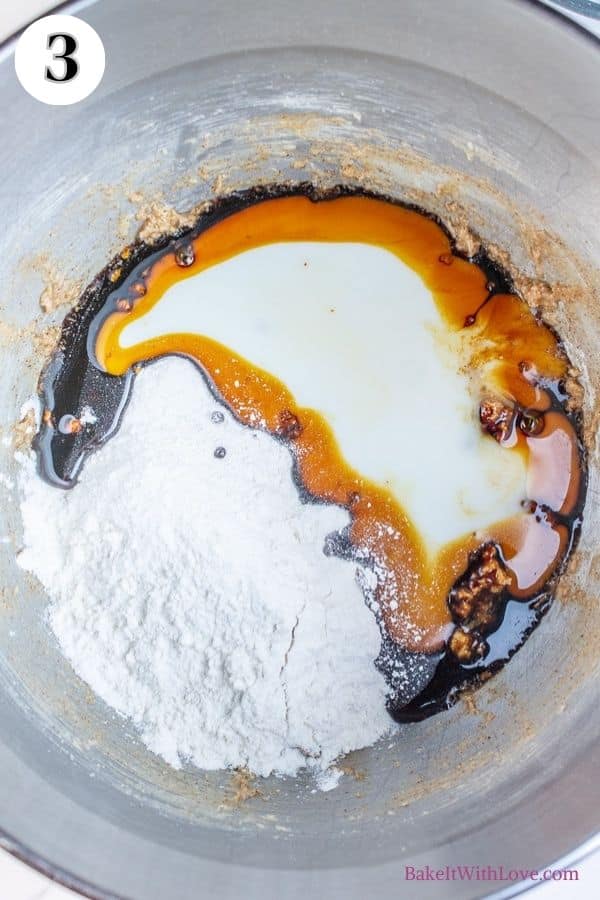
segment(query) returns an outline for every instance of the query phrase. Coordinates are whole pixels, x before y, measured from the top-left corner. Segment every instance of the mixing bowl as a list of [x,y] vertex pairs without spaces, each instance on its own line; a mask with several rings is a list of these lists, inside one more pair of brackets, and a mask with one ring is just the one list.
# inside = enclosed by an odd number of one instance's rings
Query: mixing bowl
[[104,79],[92,97],[71,107],[46,107],[27,95],[14,77],[12,40],[0,50],[0,90],[2,117],[0,210],[1,467],[7,479],[15,478],[14,427],[22,403],[32,392],[65,308],[43,314],[38,299],[48,281],[67,295],[89,280],[133,236],[142,219],[165,205],[183,210],[216,193],[272,182],[363,185],[424,206],[441,217],[468,251],[478,235],[516,275],[524,294],[561,333],[586,389],[584,414],[591,480],[581,538],[554,605],[538,630],[498,676],[447,712],[420,724],[403,725],[378,746],[352,754],[337,790],[315,793],[310,778],[268,779],[260,784],[260,795],[238,802],[230,773],[172,769],[147,752],[128,723],[120,720],[71,672],[45,622],[43,590],[14,565],[21,533],[16,495],[3,478],[0,629],[0,844],[46,872],[94,897],[162,898],[221,897],[473,897],[522,889],[514,880],[428,882],[416,886],[405,879],[405,866],[503,865],[506,872],[576,859],[595,844],[600,818],[599,697],[600,576],[597,445],[599,367],[600,58],[596,40],[549,8],[524,0],[381,0],[367,5],[359,0],[263,0],[251,6],[236,0],[102,0],[61,6],[92,24],[105,42],[107,64]]

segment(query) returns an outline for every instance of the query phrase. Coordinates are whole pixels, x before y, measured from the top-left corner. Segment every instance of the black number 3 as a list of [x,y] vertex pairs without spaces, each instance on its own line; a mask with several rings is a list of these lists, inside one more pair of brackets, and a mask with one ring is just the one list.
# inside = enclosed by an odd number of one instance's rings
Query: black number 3
[[79,69],[79,64],[72,56],[76,52],[78,45],[77,41],[71,34],[57,33],[48,35],[48,41],[47,48],[51,50],[56,40],[60,39],[64,42],[63,52],[53,54],[53,60],[64,60],[64,71],[60,77],[56,76],[50,67],[45,68],[45,79],[55,82],[69,82],[77,76]]

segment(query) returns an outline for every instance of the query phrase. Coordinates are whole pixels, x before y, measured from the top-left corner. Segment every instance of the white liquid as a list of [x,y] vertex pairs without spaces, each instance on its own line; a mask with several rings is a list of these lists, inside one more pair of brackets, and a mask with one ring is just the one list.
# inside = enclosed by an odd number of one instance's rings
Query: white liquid
[[526,472],[521,456],[503,449],[481,433],[477,420],[477,400],[470,394],[468,377],[457,372],[464,361],[452,339],[440,340],[446,329],[429,291],[416,273],[386,249],[356,243],[293,242],[268,245],[244,252],[197,275],[176,283],[145,316],[131,323],[121,334],[121,345],[127,348],[162,335],[179,332],[207,335],[278,378],[291,390],[298,404],[321,411],[331,425],[345,458],[361,475],[390,488],[417,527],[432,554],[442,544],[521,511],[520,502],[526,495]]

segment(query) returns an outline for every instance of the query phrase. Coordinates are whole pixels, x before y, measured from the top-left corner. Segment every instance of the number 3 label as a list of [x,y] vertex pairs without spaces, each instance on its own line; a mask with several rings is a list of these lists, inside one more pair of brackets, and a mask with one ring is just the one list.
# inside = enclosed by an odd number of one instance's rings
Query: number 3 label
[[91,26],[77,17],[65,15],[51,15],[38,20],[28,27],[18,40],[15,52],[15,71],[20,82],[27,92],[41,102],[53,105],[69,105],[84,99],[92,93],[101,81],[105,66],[105,55],[102,40]]
[[78,62],[73,58],[78,46],[77,41],[73,35],[69,34],[65,34],[53,33],[48,36],[48,49],[52,49],[57,40],[62,40],[64,43],[63,53],[54,53],[54,59],[59,60],[63,60],[65,64],[64,71],[61,77],[56,76],[51,68],[46,65],[45,76],[47,80],[65,82],[71,80],[77,76],[79,69]]

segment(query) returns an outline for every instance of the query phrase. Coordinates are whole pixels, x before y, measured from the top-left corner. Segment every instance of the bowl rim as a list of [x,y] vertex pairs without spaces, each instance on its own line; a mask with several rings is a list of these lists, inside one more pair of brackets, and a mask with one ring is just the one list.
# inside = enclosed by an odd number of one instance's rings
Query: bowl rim
[[[64,867],[53,862],[7,832],[0,822],[0,848],[16,859],[53,881],[92,900],[134,900],[126,895],[108,892],[98,885],[81,878]],[[31,19],[0,41],[0,62],[13,54],[18,39],[32,23],[45,16],[63,14],[72,16],[102,0],[64,0]],[[561,27],[571,30],[600,51],[600,36],[566,14],[566,10],[551,6],[543,0],[517,0],[521,4],[536,8],[540,13],[561,22]],[[600,849],[600,824],[598,831],[571,851],[560,858],[549,863],[547,867],[555,870],[567,868],[581,862]],[[507,900],[525,893],[545,882],[533,881],[520,881],[494,892],[480,895],[488,900]]]

